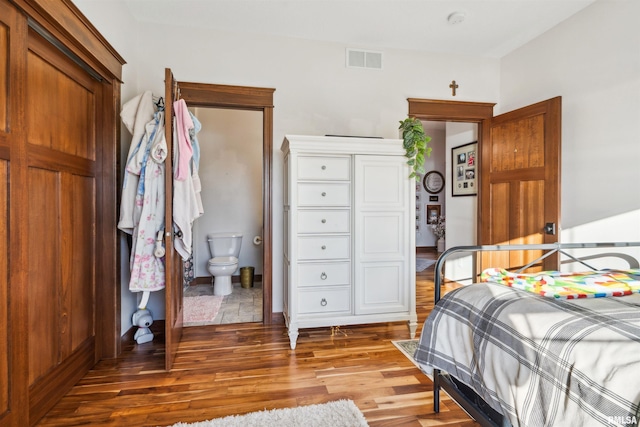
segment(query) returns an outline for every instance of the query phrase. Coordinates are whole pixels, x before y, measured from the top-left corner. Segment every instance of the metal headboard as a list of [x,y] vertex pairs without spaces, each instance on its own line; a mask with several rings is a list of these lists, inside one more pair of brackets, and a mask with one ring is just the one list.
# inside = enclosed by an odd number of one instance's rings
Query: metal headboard
[[[441,297],[441,289],[443,274],[442,269],[447,258],[456,253],[465,252],[476,253],[486,251],[505,251],[528,250],[543,250],[547,252],[516,271],[521,272],[540,261],[555,253],[559,253],[578,263],[582,264],[591,270],[596,270],[584,261],[593,257],[577,257],[565,251],[571,249],[586,249],[640,247],[640,242],[599,242],[597,243],[561,243],[539,244],[509,245],[490,245],[468,246],[458,246],[450,248],[442,253],[437,260],[435,266],[435,276],[434,280],[435,288],[434,295],[436,304]],[[617,254],[600,254],[600,256],[608,255],[622,257],[629,262],[631,268],[639,268],[638,260],[629,255],[616,253]]]

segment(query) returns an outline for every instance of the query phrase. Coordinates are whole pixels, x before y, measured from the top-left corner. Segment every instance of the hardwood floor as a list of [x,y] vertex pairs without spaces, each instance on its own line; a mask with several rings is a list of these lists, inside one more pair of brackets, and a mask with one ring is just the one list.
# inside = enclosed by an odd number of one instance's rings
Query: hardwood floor
[[[394,346],[390,340],[409,339],[407,324],[400,323],[345,327],[333,334],[330,328],[307,329],[300,332],[296,350],[290,350],[288,337],[284,325],[263,326],[258,323],[235,324],[185,328],[173,371],[164,372],[164,354],[161,336],[157,336],[152,343],[127,346],[119,359],[99,362],[38,424],[42,426],[162,426],[180,422],[191,422],[267,409],[290,407],[326,402],[339,399],[351,399],[362,411],[371,427],[400,426],[478,426],[446,394],[442,393],[441,413],[433,414],[432,382]],[[433,266],[417,275],[417,302],[419,318],[418,335],[425,318],[433,306]],[[435,258],[435,251],[429,251],[426,255]]]

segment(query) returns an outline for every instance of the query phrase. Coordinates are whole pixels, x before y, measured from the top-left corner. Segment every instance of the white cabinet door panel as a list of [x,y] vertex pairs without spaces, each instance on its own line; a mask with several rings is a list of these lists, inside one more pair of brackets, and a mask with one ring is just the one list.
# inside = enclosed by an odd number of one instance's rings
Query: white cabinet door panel
[[404,210],[407,193],[407,180],[405,158],[392,158],[376,156],[357,156],[356,161],[356,175],[354,192],[358,206],[361,210],[397,209]]
[[406,237],[404,216],[403,212],[363,212],[360,217],[360,223],[361,227],[357,236],[360,240],[360,244],[356,247],[359,249],[359,257],[364,261],[368,261],[376,259],[402,259],[406,254]]
[[364,263],[360,265],[357,274],[359,278],[359,287],[356,288],[356,314],[366,314],[400,312],[409,310],[409,303],[406,282],[405,268],[403,262],[387,262],[385,263],[377,262],[375,263]]

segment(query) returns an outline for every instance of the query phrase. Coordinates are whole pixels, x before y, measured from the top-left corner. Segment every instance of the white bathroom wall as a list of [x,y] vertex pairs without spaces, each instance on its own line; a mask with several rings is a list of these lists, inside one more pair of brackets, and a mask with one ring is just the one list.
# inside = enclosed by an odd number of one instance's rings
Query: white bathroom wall
[[206,237],[209,233],[233,231],[242,233],[243,237],[238,267],[253,266],[256,274],[262,274],[262,245],[253,245],[253,237],[262,235],[262,161],[263,157],[262,112],[256,111],[209,108],[195,108],[194,113],[202,125],[202,130],[197,134],[201,152],[199,174],[202,184],[201,195],[205,214],[194,222],[194,263],[196,277],[210,277],[207,266],[210,255]]

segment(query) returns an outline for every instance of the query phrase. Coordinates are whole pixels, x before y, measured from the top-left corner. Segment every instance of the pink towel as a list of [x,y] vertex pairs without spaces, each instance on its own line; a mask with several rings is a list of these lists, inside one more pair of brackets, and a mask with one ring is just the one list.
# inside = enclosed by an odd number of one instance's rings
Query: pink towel
[[182,181],[186,179],[190,174],[190,168],[189,166],[193,153],[189,131],[194,128],[194,125],[185,102],[182,98],[179,100],[174,102],[174,111],[176,119],[176,131],[178,138],[177,144],[178,152],[176,169],[175,174],[175,179]]

